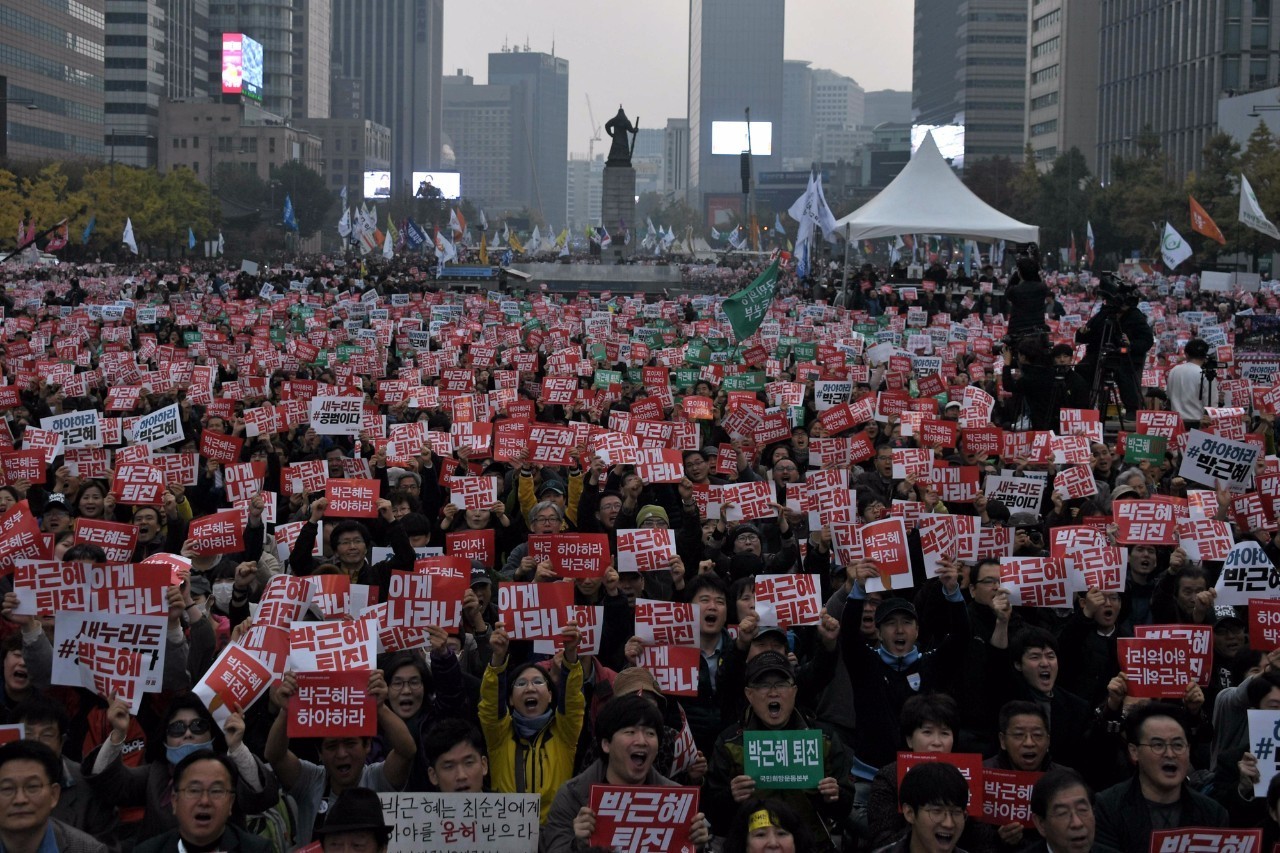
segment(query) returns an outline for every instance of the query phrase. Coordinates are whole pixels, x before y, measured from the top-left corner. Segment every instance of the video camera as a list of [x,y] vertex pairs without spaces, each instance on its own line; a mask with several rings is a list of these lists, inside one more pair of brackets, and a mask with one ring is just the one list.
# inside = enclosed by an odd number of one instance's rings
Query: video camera
[[1127,307],[1136,307],[1140,300],[1136,286],[1127,282],[1114,274],[1108,274],[1102,279],[1098,292],[1103,301],[1103,307],[1108,309],[1117,310]]

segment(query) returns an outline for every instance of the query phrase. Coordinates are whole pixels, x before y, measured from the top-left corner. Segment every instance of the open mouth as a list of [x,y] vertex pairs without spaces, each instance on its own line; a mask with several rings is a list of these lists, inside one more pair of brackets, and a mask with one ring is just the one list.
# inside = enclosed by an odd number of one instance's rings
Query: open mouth
[[950,850],[956,845],[957,837],[955,833],[939,830],[934,833],[937,848],[941,850]]
[[203,828],[212,824],[213,818],[212,812],[205,810],[198,810],[193,815],[193,820],[198,827]]
[[1041,687],[1046,690],[1052,686],[1053,676],[1051,670],[1043,669],[1037,672],[1037,680]]
[[768,722],[775,723],[781,721],[782,715],[782,706],[780,702],[772,701],[767,704],[766,709]]
[[398,707],[401,711],[403,715],[407,716],[411,714],[414,709],[415,701],[410,698],[401,698],[398,703]]
[[28,672],[25,667],[20,666],[14,669],[12,676],[13,682],[24,685],[28,680]]
[[537,696],[530,696],[524,700],[523,704],[526,714],[533,715],[537,714],[537,707],[539,703]]
[[1160,766],[1161,773],[1165,776],[1172,779],[1179,777],[1181,774],[1181,768],[1177,762],[1171,761],[1163,761]]
[[345,763],[343,764],[335,765],[334,770],[335,775],[345,778],[350,776],[352,771],[353,765],[349,763]]
[[1024,765],[1025,766],[1036,766],[1039,762],[1039,756],[1037,752],[1033,751],[1025,751],[1019,754]]
[[638,775],[642,774],[645,772],[649,758],[649,753],[645,750],[634,750],[628,756],[629,768]]
[[704,626],[708,628],[715,628],[718,621],[718,615],[714,613],[706,613],[703,617]]

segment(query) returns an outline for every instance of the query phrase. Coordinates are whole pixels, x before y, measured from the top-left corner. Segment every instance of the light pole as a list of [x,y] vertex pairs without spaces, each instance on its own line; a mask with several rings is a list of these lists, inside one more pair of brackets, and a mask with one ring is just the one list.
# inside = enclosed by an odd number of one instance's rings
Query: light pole
[[22,106],[31,111],[39,110],[39,107],[32,98],[9,98],[7,77],[0,76],[0,163],[8,160],[7,140],[8,130],[7,124],[8,118],[8,108],[10,104]]

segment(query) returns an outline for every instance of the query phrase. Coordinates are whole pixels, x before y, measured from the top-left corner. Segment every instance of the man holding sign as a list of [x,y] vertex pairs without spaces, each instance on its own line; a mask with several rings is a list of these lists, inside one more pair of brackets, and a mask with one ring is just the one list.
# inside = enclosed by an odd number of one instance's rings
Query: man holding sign
[[[707,811],[719,835],[728,833],[736,810],[753,797],[782,802],[797,812],[809,830],[818,852],[838,850],[839,825],[853,804],[854,789],[846,751],[839,738],[816,729],[796,708],[796,680],[789,658],[769,650],[755,656],[747,665],[745,694],[749,707],[744,723],[731,726],[719,736],[710,763],[705,789]],[[778,773],[765,773],[765,767],[777,769]]]

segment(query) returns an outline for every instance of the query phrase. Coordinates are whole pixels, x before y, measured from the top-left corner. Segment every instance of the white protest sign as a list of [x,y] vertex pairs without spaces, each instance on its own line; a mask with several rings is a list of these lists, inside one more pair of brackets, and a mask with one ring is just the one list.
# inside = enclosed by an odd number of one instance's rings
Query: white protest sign
[[1280,751],[1276,750],[1280,742],[1280,710],[1270,710],[1248,709],[1248,750],[1256,757],[1261,779],[1254,786],[1254,796],[1265,798],[1271,780],[1280,769]]
[[1227,556],[1215,588],[1218,594],[1215,603],[1219,605],[1247,606],[1253,598],[1275,598],[1280,587],[1280,573],[1256,541],[1244,541],[1233,546]]
[[358,436],[362,428],[364,399],[360,397],[328,396],[316,396],[308,402],[309,420],[312,428],[320,435],[337,435]]
[[142,684],[142,692],[160,692],[163,678],[168,616],[142,616],[97,612],[84,612],[62,611],[55,615],[55,652],[52,669],[52,683],[67,686],[83,686],[77,651],[78,642],[84,641],[133,650],[143,655],[144,661]]
[[538,850],[540,825],[540,795],[534,794],[468,793],[380,793],[384,819],[392,831],[386,853],[416,853],[425,849],[442,853],[471,853],[480,849],[491,853],[531,853]]
[[181,422],[178,405],[175,403],[139,418],[133,428],[132,440],[134,444],[148,446],[152,451],[182,442],[185,437]]
[[66,412],[40,419],[40,428],[62,435],[64,449],[102,447],[102,441],[100,423],[100,414],[97,410]]
[[1225,438],[1198,430],[1191,430],[1188,434],[1186,448],[1179,474],[1183,478],[1215,488],[1220,483],[1233,492],[1245,493],[1252,489],[1256,462],[1263,452],[1257,445]]
[[1044,485],[1040,480],[1022,477],[1011,477],[988,475],[984,483],[984,489],[987,499],[997,499],[1003,502],[1011,513],[1027,512],[1039,515],[1044,497]]
[[814,382],[814,399],[817,412],[821,412],[848,401],[852,394],[853,388],[853,383],[848,381],[820,380]]

